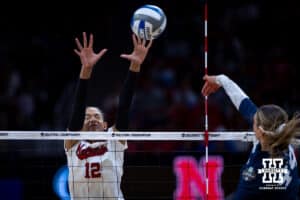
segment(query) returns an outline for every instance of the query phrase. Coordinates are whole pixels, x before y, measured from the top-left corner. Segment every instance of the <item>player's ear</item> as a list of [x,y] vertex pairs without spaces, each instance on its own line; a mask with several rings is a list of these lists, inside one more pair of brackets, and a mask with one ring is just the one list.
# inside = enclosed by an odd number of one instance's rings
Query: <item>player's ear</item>
[[107,130],[108,126],[107,121],[106,123],[104,120],[103,125],[104,130]]

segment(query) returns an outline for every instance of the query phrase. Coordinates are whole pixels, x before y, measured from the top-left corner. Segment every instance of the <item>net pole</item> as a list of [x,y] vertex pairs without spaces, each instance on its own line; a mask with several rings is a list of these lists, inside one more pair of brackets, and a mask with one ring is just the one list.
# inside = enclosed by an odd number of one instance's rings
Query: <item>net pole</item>
[[[206,161],[205,165],[206,169],[206,199],[208,200],[209,188],[208,166],[208,125],[208,97],[206,94],[205,99],[205,129],[204,133],[205,149],[205,161]],[[208,13],[207,1],[205,1],[204,10],[204,59],[205,75],[209,74],[208,73],[208,50],[208,33],[207,29],[208,21]]]

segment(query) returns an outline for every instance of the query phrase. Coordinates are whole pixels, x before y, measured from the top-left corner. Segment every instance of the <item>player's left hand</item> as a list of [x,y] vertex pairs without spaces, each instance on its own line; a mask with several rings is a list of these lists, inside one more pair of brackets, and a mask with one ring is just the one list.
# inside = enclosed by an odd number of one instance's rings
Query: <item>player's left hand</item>
[[134,48],[133,52],[130,54],[121,54],[121,57],[126,59],[132,62],[133,65],[140,65],[144,62],[145,58],[147,55],[148,51],[150,48],[152,44],[152,40],[149,41],[147,45],[146,42],[146,40],[141,39],[134,34],[132,34],[132,37]]

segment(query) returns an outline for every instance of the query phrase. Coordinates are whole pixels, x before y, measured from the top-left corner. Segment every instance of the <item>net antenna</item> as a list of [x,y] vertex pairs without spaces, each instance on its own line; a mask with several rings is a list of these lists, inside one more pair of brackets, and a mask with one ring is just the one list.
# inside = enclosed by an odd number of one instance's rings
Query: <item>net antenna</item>
[[[205,169],[206,175],[206,199],[208,200],[209,186],[208,167],[208,143],[209,139],[208,134],[208,97],[206,94],[205,99],[205,133],[205,140],[204,138],[205,146],[205,163],[206,171]],[[209,74],[208,73],[208,36],[207,26],[208,24],[208,11],[207,0],[205,1],[204,10],[204,59],[205,75]]]

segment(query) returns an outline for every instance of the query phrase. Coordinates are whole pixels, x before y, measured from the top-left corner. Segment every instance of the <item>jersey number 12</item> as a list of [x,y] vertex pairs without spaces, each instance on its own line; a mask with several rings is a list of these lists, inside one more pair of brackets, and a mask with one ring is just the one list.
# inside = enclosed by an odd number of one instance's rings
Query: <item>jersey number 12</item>
[[87,162],[85,165],[85,178],[100,178],[101,176],[100,170],[101,168],[100,163],[94,162],[95,163],[91,163]]

